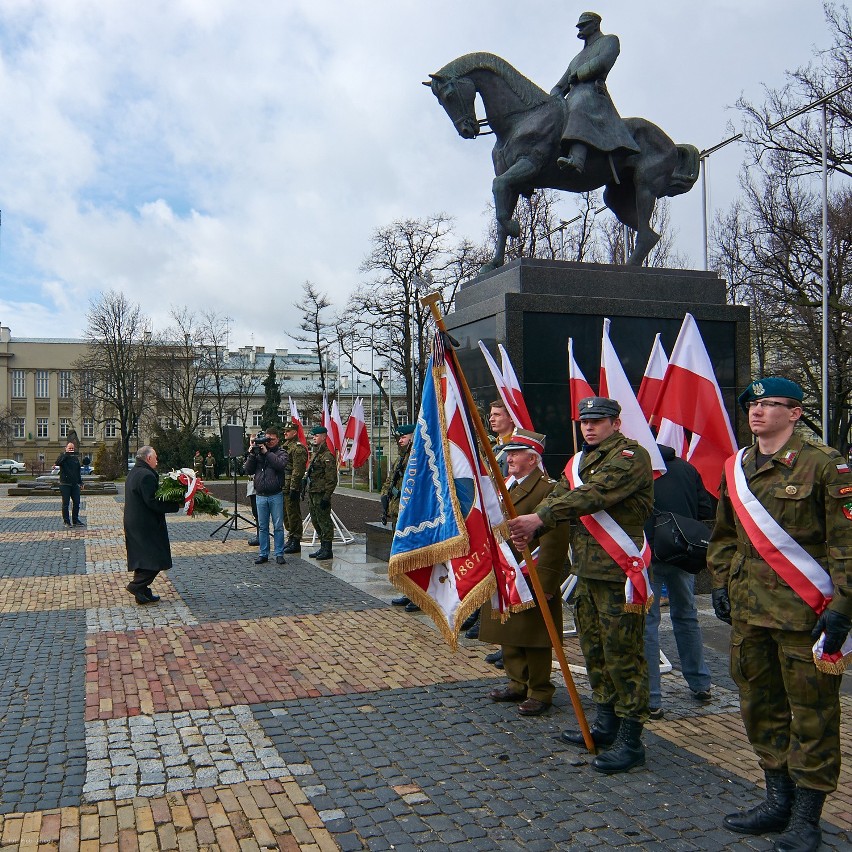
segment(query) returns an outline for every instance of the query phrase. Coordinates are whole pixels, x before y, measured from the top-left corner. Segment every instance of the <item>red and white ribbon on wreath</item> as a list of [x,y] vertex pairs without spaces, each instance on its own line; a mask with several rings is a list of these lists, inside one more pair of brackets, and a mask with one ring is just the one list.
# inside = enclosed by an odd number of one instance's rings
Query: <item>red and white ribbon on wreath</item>
[[[645,612],[653,601],[653,595],[647,569],[651,561],[651,550],[644,533],[641,551],[627,532],[604,509],[588,515],[580,515],[580,520],[592,536],[627,575],[625,586],[625,612]],[[582,453],[576,453],[564,469],[572,490],[584,484],[579,474],[579,469]]]
[[[834,588],[829,572],[781,527],[750,490],[742,465],[742,459],[745,449],[741,449],[736,455],[729,457],[725,464],[725,472],[732,506],[752,545],[762,558],[818,616],[828,607],[833,595]],[[852,659],[852,636],[847,638],[840,651],[829,655],[823,652],[825,636],[824,632],[813,647],[814,660],[817,668],[826,673],[841,674]]]
[[184,502],[184,510],[187,516],[192,516],[194,509],[195,495],[200,491],[206,491],[200,479],[196,475],[193,469],[186,468],[182,468],[178,471],[173,471],[168,474],[171,478],[179,482],[185,487]]

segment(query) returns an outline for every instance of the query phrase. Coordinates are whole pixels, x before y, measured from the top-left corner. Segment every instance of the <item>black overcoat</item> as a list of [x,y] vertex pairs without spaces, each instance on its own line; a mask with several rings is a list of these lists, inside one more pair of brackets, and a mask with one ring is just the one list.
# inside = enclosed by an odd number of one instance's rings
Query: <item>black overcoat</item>
[[144,461],[138,460],[128,475],[125,487],[124,530],[126,542],[128,571],[143,570],[150,571],[165,570],[172,567],[172,562],[165,514],[177,512],[182,506],[182,502],[162,501],[154,496],[159,484],[159,478],[155,470]]

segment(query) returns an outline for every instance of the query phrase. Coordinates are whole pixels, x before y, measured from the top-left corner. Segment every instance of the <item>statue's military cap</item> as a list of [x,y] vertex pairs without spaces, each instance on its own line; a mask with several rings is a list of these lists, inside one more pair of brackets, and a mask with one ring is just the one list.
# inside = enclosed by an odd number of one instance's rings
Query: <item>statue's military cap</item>
[[395,431],[397,436],[400,437],[406,435],[410,435],[414,433],[416,427],[415,424],[398,424]]
[[578,27],[585,23],[590,22],[594,22],[600,24],[603,18],[598,14],[594,12],[583,12],[579,17],[577,25]]
[[327,428],[323,426],[316,426],[311,429],[311,435],[327,434],[328,432]]
[[770,397],[780,397],[792,399],[800,403],[803,399],[803,389],[798,383],[782,377],[771,376],[752,381],[738,397],[738,401],[743,411],[747,411],[747,405],[749,401]]
[[589,397],[580,401],[578,405],[579,420],[609,418],[617,418],[621,412],[621,406],[616,400],[602,397]]

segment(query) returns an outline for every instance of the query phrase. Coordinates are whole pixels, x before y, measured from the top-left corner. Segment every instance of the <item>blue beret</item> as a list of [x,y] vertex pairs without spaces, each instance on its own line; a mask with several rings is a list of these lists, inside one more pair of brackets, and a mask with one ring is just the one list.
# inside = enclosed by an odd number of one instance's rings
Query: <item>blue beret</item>
[[328,430],[322,426],[316,426],[311,429],[311,434],[314,435],[323,434],[327,434]]
[[415,430],[415,424],[399,424],[396,429],[396,433],[398,436],[409,435],[413,434]]
[[803,389],[797,382],[781,377],[772,376],[752,381],[738,397],[738,401],[743,411],[747,411],[746,404],[750,401],[768,397],[779,397],[792,399],[800,403],[803,399]]
[[590,397],[582,400],[578,403],[578,415],[580,420],[591,419],[616,418],[620,415],[621,407],[619,403],[613,399],[601,397]]

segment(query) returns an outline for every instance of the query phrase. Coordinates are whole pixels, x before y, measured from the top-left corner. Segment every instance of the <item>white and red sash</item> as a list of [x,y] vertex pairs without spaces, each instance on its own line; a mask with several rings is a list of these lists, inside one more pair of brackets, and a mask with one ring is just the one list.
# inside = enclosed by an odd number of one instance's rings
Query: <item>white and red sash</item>
[[[625,594],[626,600],[625,611],[641,612],[647,610],[654,598],[647,570],[651,560],[651,551],[644,534],[641,551],[622,527],[604,509],[588,515],[580,515],[580,520],[591,535],[605,551],[622,569],[626,575]],[[582,453],[576,453],[565,467],[565,474],[573,490],[584,484],[579,474]]]
[[[782,528],[750,490],[742,465],[745,449],[741,449],[736,455],[729,457],[725,463],[725,474],[732,506],[752,545],[766,563],[792,588],[795,593],[819,615],[828,607],[833,595],[833,583],[827,570]],[[847,638],[841,651],[831,655],[824,655],[822,649],[824,642],[824,633],[814,646],[814,660],[820,670],[840,674],[845,668],[844,658],[852,655],[852,638]]]

